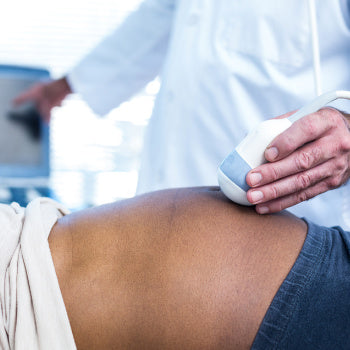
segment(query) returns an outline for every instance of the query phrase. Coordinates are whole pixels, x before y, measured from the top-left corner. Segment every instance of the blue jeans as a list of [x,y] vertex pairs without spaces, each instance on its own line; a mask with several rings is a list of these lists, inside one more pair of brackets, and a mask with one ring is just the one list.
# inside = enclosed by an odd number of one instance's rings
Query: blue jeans
[[319,226],[305,220],[308,225],[308,233],[302,249],[294,265],[275,296],[265,316],[252,346],[252,350],[287,349],[303,350],[308,349],[322,349],[326,350],[335,349],[350,349],[350,233],[345,231],[338,227],[328,228]]

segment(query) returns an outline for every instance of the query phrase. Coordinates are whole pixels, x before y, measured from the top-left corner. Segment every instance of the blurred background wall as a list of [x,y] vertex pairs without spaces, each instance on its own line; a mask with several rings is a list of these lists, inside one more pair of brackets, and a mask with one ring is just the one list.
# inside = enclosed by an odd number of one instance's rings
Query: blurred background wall
[[[150,117],[155,95],[159,88],[159,83],[156,79],[146,87],[141,93],[111,112],[103,118],[96,116],[78,95],[73,95],[64,102],[63,107],[54,109],[52,115],[50,160],[51,158],[51,185],[57,199],[72,209],[95,205],[133,196],[136,190],[137,172],[144,131]],[[111,31],[132,11],[138,6],[141,0],[60,0],[55,2],[51,0],[13,0],[3,5],[0,15],[0,63],[43,67],[49,69],[53,78],[61,77],[107,34]]]

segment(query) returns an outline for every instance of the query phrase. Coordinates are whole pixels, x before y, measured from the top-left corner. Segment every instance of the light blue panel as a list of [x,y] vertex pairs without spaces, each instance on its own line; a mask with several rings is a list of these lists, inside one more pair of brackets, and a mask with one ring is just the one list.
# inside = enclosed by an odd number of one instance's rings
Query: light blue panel
[[243,190],[246,192],[250,188],[246,182],[246,176],[248,172],[252,169],[246,162],[239,154],[235,149],[234,151],[227,156],[224,160],[220,166],[221,171],[233,182]]

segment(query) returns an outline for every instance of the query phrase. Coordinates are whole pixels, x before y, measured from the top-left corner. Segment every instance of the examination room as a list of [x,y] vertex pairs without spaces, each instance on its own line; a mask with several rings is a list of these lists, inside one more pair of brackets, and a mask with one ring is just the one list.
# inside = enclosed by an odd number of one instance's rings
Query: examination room
[[154,0],[88,0],[34,1],[14,0],[5,4],[0,14],[0,266],[0,350],[65,349],[268,349],[350,349],[350,72],[350,0],[342,0]]

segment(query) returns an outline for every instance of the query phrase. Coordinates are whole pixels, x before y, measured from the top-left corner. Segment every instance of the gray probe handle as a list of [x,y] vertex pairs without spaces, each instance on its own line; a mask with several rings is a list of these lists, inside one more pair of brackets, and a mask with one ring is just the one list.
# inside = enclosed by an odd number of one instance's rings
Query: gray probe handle
[[317,111],[331,102],[337,99],[349,99],[350,101],[350,91],[344,91],[338,90],[340,91],[333,91],[325,93],[319,96],[311,102],[297,111],[297,112],[293,114],[287,118],[292,124],[296,121],[309,114],[317,112]]

